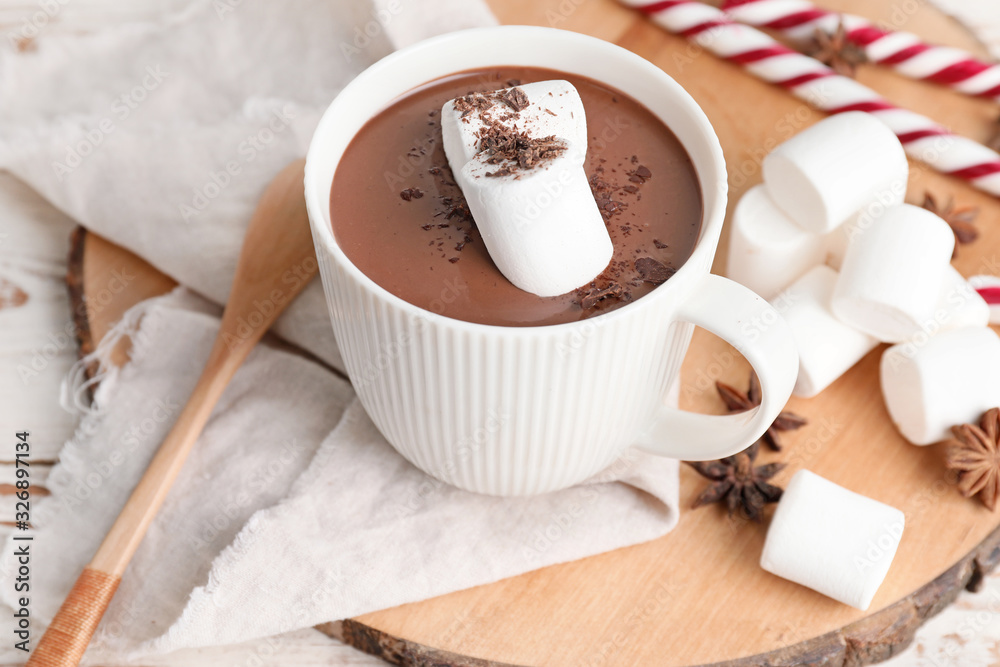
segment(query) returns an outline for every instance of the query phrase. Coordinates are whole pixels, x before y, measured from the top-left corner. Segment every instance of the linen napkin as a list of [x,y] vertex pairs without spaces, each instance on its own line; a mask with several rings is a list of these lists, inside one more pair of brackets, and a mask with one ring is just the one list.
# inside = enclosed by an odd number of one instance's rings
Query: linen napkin
[[[631,451],[586,485],[534,498],[504,499],[465,492],[428,478],[395,453],[368,418],[347,382],[322,366],[298,355],[263,345],[255,350],[233,380],[130,566],[95,638],[94,648],[104,659],[244,641],[418,600],[655,538],[669,531],[677,522],[677,462]],[[99,360],[122,334],[133,337],[132,361],[121,369],[108,369],[97,388],[92,406],[48,479],[52,497],[39,503],[33,517],[37,527],[33,544],[33,615],[47,622],[102,539],[196,381],[218,328],[218,308],[180,287],[174,293],[135,306],[95,354]],[[8,555],[2,566],[7,575],[16,567]]]
[[[491,13],[477,0],[300,0],[294,3],[220,0],[191,3],[188,9],[159,23],[127,24],[91,34],[39,38],[32,51],[3,53],[0,59],[0,167],[9,170],[78,222],[140,255],[162,271],[220,304],[228,295],[245,227],[262,189],[283,166],[304,154],[318,119],[337,92],[359,72],[398,46],[444,31],[494,23]],[[275,331],[336,367],[343,368],[326,316],[318,280],[278,321]]]
[[[198,646],[238,642],[426,598],[662,536],[677,523],[677,462],[631,452],[586,486],[531,499],[499,499],[458,491],[423,475],[395,453],[365,415],[347,383],[327,368],[293,354],[261,345],[233,380],[123,579],[94,643],[102,662]],[[321,111],[352,76],[393,48],[440,31],[492,22],[483,4],[466,0],[309,1],[280,3],[201,1],[160,22],[126,25],[91,34],[39,39],[33,51],[0,55],[0,166],[21,178],[73,219],[132,250],[217,304],[226,298],[245,225],[264,186],[286,163],[303,154]],[[218,306],[187,290],[137,305],[95,354],[101,361],[117,335],[133,336],[133,359],[122,369],[106,369],[89,410],[49,478],[52,496],[34,506],[33,614],[46,623],[101,540],[192,388],[218,325]],[[289,309],[276,331],[336,368],[341,365],[317,281]],[[228,162],[236,162],[238,174],[225,178]]]

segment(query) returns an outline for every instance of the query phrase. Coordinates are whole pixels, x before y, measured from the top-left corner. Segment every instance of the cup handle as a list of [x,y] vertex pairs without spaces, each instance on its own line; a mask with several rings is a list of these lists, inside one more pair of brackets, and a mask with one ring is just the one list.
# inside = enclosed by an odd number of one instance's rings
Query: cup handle
[[761,437],[783,409],[793,389],[798,371],[798,354],[789,326],[768,302],[747,288],[731,280],[708,273],[680,308],[677,319],[706,329],[734,346],[749,362],[757,374],[761,385],[762,401],[760,406],[747,412],[728,415],[706,415],[685,411],[664,405],[654,417],[652,424],[641,434],[635,446],[652,453],[685,460],[713,460],[732,455],[744,449]]

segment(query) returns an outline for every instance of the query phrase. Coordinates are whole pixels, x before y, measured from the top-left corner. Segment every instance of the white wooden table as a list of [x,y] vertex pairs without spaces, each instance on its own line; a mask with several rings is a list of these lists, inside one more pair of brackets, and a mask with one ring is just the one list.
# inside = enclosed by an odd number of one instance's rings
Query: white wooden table
[[[64,279],[69,234],[75,224],[21,183],[0,171],[0,435],[26,429],[32,431],[33,482],[42,484],[63,443],[72,437],[76,418],[59,407],[61,380],[76,359],[77,349]],[[919,631],[915,645],[886,664],[891,666],[1000,665],[1000,572],[989,577],[984,592],[964,595]],[[0,0],[0,32],[6,49],[31,49],[32,41],[61,33],[93,30],[112,23],[153,18],[188,4],[188,0],[134,0],[126,3],[113,0]],[[149,666],[248,665],[383,665],[384,663],[313,630],[307,629],[238,646],[183,651],[142,662]],[[995,0],[934,0],[936,4],[957,14],[1000,58],[1000,3]],[[12,529],[5,515],[13,511],[11,449],[3,449],[0,460],[0,538]],[[0,624],[0,665],[24,663],[24,655],[12,649],[7,620]],[[11,610],[0,608],[0,616],[9,620]]]

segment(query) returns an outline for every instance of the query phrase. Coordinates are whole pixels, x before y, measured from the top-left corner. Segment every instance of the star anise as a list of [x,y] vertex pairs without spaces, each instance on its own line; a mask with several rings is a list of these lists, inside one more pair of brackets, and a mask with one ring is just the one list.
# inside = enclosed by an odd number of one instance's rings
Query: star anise
[[849,38],[842,20],[832,34],[819,29],[815,31],[811,46],[807,50],[807,54],[829,66],[836,72],[841,75],[853,78],[856,73],[857,66],[865,63],[869,60],[864,48]]
[[956,246],[953,257],[957,254],[957,245],[971,243],[977,239],[979,234],[973,223],[979,212],[979,208],[969,207],[956,208],[954,198],[950,197],[945,205],[941,206],[932,194],[925,192],[922,207],[944,219],[950,226],[955,236]]
[[958,472],[958,488],[965,497],[971,497],[978,494],[980,501],[991,511],[995,509],[1000,491],[1000,408],[993,408],[982,416],[978,425],[972,424],[963,424],[951,428],[955,437],[947,441],[946,456],[946,464],[949,469]]
[[759,450],[756,443],[748,449],[735,455],[716,461],[687,463],[699,473],[713,482],[696,499],[692,508],[718,502],[725,502],[729,516],[735,516],[738,512],[747,518],[758,522],[762,521],[764,505],[779,501],[784,490],[769,483],[770,479],[786,466],[782,463],[772,463],[755,467],[753,464]]
[[[716,381],[717,391],[731,413],[743,412],[759,406],[761,402],[761,389],[756,373],[751,371],[748,392],[742,392],[727,384]],[[788,411],[782,411],[762,437],[764,441],[772,451],[780,451],[782,447],[780,440],[779,432],[795,430],[804,426],[808,422],[805,418]]]

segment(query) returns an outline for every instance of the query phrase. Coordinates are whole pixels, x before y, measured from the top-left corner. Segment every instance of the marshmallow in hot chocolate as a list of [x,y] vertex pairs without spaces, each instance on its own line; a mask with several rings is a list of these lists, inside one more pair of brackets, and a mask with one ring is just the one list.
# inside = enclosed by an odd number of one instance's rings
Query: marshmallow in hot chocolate
[[[561,79],[526,84],[492,93],[467,95],[468,106],[457,100],[452,100],[444,105],[441,112],[443,147],[454,172],[473,158],[480,150],[481,133],[487,126],[484,116],[475,105],[489,104],[488,113],[495,121],[517,127],[536,137],[557,136],[585,151],[587,144],[587,131],[585,111],[580,95],[572,84]],[[514,116],[514,109],[523,106],[521,110]]]
[[578,92],[566,81],[545,81],[483,94],[471,94],[447,102],[442,109],[443,142],[446,156],[492,259],[504,276],[520,289],[545,297],[563,294],[588,283],[606,268],[613,254],[613,244],[591,191],[584,167],[587,147],[586,118]]

